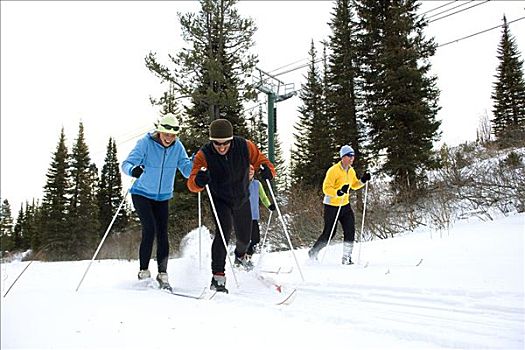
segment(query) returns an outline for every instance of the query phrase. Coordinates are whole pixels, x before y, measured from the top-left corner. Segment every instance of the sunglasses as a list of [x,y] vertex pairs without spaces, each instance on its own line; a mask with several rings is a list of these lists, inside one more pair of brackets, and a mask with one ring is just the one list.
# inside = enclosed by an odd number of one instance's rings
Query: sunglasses
[[231,140],[228,140],[224,142],[213,141],[213,143],[214,145],[219,147],[221,146],[225,146],[230,144],[231,142]]
[[178,126],[174,126],[167,124],[161,124],[161,126],[167,130],[179,131],[180,127]]

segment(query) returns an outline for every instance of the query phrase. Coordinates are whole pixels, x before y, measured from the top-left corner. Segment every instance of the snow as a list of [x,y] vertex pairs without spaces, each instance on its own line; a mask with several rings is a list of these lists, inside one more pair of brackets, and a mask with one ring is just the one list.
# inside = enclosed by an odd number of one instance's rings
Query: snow
[[[438,233],[423,229],[392,239],[366,242],[354,248],[354,260],[360,264],[345,267],[340,264],[342,245],[339,232],[321,263],[308,260],[306,248],[295,250],[299,267],[290,251],[265,254],[260,265],[264,269],[293,268],[291,273],[262,273],[266,278],[283,284],[284,292],[280,294],[257,279],[254,272],[236,271],[239,287],[235,283],[231,270],[227,268],[229,295],[219,294],[212,299],[196,300],[174,296],[139,283],[136,279],[138,261],[95,260],[77,293],[75,290],[89,262],[33,262],[1,302],[1,349],[224,349],[231,348],[266,349],[459,349],[523,349],[525,345],[524,264],[524,233],[525,214],[521,213],[486,222],[473,219],[457,222],[449,232]],[[201,236],[201,263],[199,263],[199,233],[196,229],[188,234],[182,257],[169,260],[170,283],[179,291],[198,294],[210,283],[210,237],[206,229]],[[1,285],[2,297],[28,262],[17,262],[1,264]],[[296,287],[296,299],[289,306],[275,304]],[[154,276],[156,264],[152,260],[150,267]],[[299,266],[306,280],[301,280]]]

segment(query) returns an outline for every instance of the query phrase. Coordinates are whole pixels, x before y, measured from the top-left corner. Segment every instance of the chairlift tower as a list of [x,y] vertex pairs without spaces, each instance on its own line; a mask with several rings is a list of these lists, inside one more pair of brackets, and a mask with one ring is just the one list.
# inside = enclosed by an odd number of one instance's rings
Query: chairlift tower
[[267,95],[268,103],[268,113],[267,111],[268,118],[268,159],[275,165],[275,144],[274,135],[276,131],[276,125],[277,121],[276,116],[276,109],[275,104],[293,97],[296,93],[293,83],[286,84],[274,76],[258,68],[256,68],[259,74],[254,77],[255,81],[255,87],[260,91]]

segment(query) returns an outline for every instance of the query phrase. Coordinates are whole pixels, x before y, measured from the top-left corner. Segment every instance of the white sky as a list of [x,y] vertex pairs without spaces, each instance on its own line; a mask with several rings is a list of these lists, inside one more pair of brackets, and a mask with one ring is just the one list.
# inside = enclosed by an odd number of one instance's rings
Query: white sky
[[[223,349],[239,347],[254,350],[281,349],[387,349],[391,350],[466,349],[491,349],[522,350],[525,344],[524,273],[524,212],[506,217],[494,215],[494,221],[483,221],[474,218],[455,223],[449,232],[432,232],[428,226],[392,239],[368,241],[354,248],[354,261],[361,264],[341,266],[342,245],[340,232],[335,236],[322,262],[309,262],[306,249],[295,249],[296,264],[289,251],[265,254],[260,267],[276,271],[279,267],[291,273],[262,273],[266,278],[283,285],[284,293],[279,294],[261,284],[253,272],[236,271],[239,288],[235,284],[231,269],[226,267],[228,295],[220,294],[209,300],[196,300],[172,296],[136,281],[138,260],[96,260],[76,293],[75,291],[88,265],[88,261],[58,262],[34,262],[16,282],[5,298],[1,297],[0,348],[5,349]],[[168,270],[171,285],[178,291],[198,295],[210,282],[210,235],[206,229],[202,229],[202,268],[199,268],[198,228],[190,232],[181,258],[170,259]],[[1,295],[5,294],[29,262],[1,263]],[[274,305],[296,287],[296,298],[289,306]],[[149,266],[154,278],[157,272],[153,259]],[[283,234],[278,230],[271,230],[269,236]],[[305,277],[303,283],[298,266]],[[258,265],[259,255],[253,258]]]
[[[109,136],[116,138],[120,161],[126,156],[138,137],[152,127],[157,110],[150,106],[149,96],[158,96],[162,90],[157,79],[145,69],[144,58],[150,51],[157,52],[161,62],[183,45],[176,12],[196,11],[199,7],[197,2],[88,1],[76,2],[57,1],[53,2],[1,1],[1,197],[10,200],[15,218],[22,201],[41,197],[47,171],[57,144],[61,127],[65,128],[68,146],[72,145],[78,132],[78,123],[82,119],[92,158],[101,169]],[[434,73],[438,74],[442,109],[438,116],[442,121],[443,141],[451,145],[474,139],[480,116],[491,109],[490,93],[497,65],[496,52],[502,30],[498,29],[439,49],[432,61]],[[333,1],[241,1],[238,6],[241,15],[253,18],[259,29],[255,36],[256,46],[253,51],[260,57],[259,68],[269,72],[283,66],[296,67],[307,61],[310,41],[326,40],[330,32],[327,23],[331,17]],[[509,21],[525,16],[524,1],[491,1],[474,8],[430,24],[427,34],[435,37],[437,43],[445,43],[500,24],[504,12]],[[278,103],[278,130],[285,149],[289,148],[299,97]],[[525,49],[525,19],[510,25],[522,54]],[[305,73],[303,69],[279,76],[284,83],[294,83],[299,90]],[[437,7],[445,2],[423,2],[422,11]]]

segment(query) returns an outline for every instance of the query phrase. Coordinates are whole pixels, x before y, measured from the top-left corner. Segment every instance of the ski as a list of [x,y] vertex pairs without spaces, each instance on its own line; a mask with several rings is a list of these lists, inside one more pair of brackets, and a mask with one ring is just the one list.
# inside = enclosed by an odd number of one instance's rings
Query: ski
[[255,274],[256,278],[265,286],[271,289],[273,289],[280,293],[282,292],[282,285],[281,285],[273,280],[273,279],[263,276],[259,274]]
[[[286,306],[291,304],[295,299],[297,294],[297,290],[294,288],[291,292],[287,293],[286,292],[283,298],[282,298],[278,301],[273,303],[273,305],[280,306]],[[248,296],[240,294],[232,293],[232,294],[217,292],[219,291],[212,291],[212,292],[207,299],[212,300],[216,295],[221,294],[222,294],[235,297],[248,297]]]
[[191,294],[184,292],[179,291],[171,289],[160,289],[172,295],[180,297],[189,298],[198,300],[203,299],[206,293],[207,289],[208,288],[204,288],[200,294]]
[[297,289],[294,289],[284,297],[282,300],[275,304],[278,305],[289,305],[295,300],[297,293]]
[[278,268],[273,270],[271,269],[265,269],[259,271],[262,273],[281,274],[287,274],[292,272],[293,271],[293,267],[285,268],[280,267]]
[[157,290],[176,296],[194,299],[203,299],[206,293],[207,288],[204,288],[199,294],[195,294],[178,290],[173,289],[172,287],[168,285],[163,288],[160,287],[158,281],[154,280],[150,278],[138,281],[135,285],[135,288],[140,289],[150,289]]
[[[212,292],[208,298],[208,300],[209,300],[213,299],[217,294],[218,292],[219,291],[216,290],[212,291]],[[225,293],[223,294],[227,294],[229,293]]]
[[[419,267],[423,262],[423,258],[419,258],[421,259],[414,265],[398,265],[394,267],[410,267],[414,266],[415,267]],[[390,271],[390,269],[389,267],[385,273],[385,275],[392,273]]]
[[294,288],[291,292],[285,293],[283,289],[283,286],[272,279],[261,275],[260,274],[256,274],[257,279],[263,283],[266,286],[272,289],[273,289],[279,293],[285,294],[284,298],[283,298],[278,302],[274,305],[288,305],[292,303],[295,299],[297,290]]

